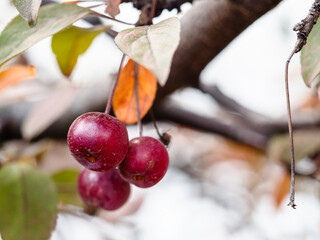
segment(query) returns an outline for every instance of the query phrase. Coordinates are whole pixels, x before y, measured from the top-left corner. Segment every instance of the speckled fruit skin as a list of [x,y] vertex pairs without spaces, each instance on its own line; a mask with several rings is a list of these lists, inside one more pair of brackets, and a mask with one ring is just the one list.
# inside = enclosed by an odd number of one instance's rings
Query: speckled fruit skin
[[154,138],[150,137],[140,137],[132,139],[129,143],[129,149],[127,154],[125,158],[119,166],[119,171],[121,176],[127,181],[139,187],[143,188],[147,188],[152,186],[159,182],[164,176],[168,168],[169,162],[168,152],[165,147],[161,142]]
[[74,158],[85,167],[91,170],[98,171],[104,171],[118,166],[125,156],[128,150],[129,143],[127,130],[124,124],[118,119],[106,114],[98,112],[91,112],[79,116],[72,124],[69,129],[67,140],[70,151]]
[[128,200],[130,193],[130,184],[125,181],[120,177],[119,172],[115,169],[111,169],[105,172],[101,172],[91,171],[85,168],[80,174],[78,178],[78,192],[83,201],[87,204],[91,206],[98,207],[102,208],[106,210],[115,210],[119,208]]

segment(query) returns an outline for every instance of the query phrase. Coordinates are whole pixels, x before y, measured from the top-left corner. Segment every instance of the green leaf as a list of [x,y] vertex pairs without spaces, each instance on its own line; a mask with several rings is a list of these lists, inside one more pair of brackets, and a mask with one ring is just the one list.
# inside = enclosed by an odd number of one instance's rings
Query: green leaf
[[51,176],[57,188],[59,201],[65,204],[70,204],[78,206],[83,206],[83,204],[78,194],[77,187],[77,181],[79,173],[78,171],[72,170],[63,170],[61,171],[56,173]]
[[68,77],[70,76],[77,62],[79,56],[84,53],[89,47],[96,36],[105,31],[111,27],[102,25],[93,28],[87,29],[75,27],[73,26],[58,33],[53,36],[52,41],[52,48],[53,52],[56,56],[59,66],[63,74]]
[[[320,130],[316,130],[312,129],[313,130],[295,130],[294,133],[295,158],[298,160],[306,157],[311,156],[320,151]],[[278,159],[290,164],[291,156],[290,143],[288,134],[283,134],[281,135],[277,135],[270,140],[268,147],[268,155],[275,159]]]
[[304,46],[301,52],[301,68],[302,76],[307,86],[310,87],[312,83],[316,80],[320,72],[320,25],[318,22],[313,28],[308,38],[307,44]]
[[13,164],[3,167],[0,171],[0,230],[3,240],[42,240],[49,239],[52,230],[55,224],[57,210],[56,208],[57,202],[56,191],[50,177],[24,164]]
[[91,13],[91,10],[84,8],[78,6],[73,4],[51,4],[40,8],[37,26],[33,28],[29,28],[25,23],[21,16],[15,17],[6,27],[0,36],[0,66],[7,61],[31,47],[41,40],[58,32],[69,26],[73,23]]
[[170,72],[171,64],[174,53],[178,46],[180,39],[180,31],[181,25],[178,18],[173,17],[154,25],[138,27],[121,31],[115,39],[115,42],[121,51],[138,63],[144,66],[154,73],[157,78],[160,85],[165,85]]
[[13,0],[13,3],[22,17],[26,20],[29,25],[29,26],[33,27],[36,25],[38,16],[38,13],[42,0]]

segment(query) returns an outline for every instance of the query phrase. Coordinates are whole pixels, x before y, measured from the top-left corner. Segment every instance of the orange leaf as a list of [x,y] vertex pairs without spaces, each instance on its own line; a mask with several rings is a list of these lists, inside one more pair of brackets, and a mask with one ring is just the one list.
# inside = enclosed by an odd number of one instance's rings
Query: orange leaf
[[[133,124],[137,122],[136,103],[134,93],[134,61],[130,59],[124,68],[121,70],[119,80],[116,88],[115,93],[113,100],[113,106],[114,112],[117,118],[127,124]],[[140,65],[138,65],[138,88],[139,106],[141,118],[143,118],[146,114],[152,105],[154,100],[157,88],[157,81],[155,76],[147,69]]]
[[290,178],[290,174],[286,171],[284,170],[281,174],[280,173],[276,182],[276,186],[275,188],[273,198],[274,196],[274,202],[276,207],[279,208],[284,198],[289,194],[290,188],[291,179]]
[[36,73],[35,68],[34,66],[14,65],[7,68],[0,72],[0,91],[23,80],[30,78],[35,77]]

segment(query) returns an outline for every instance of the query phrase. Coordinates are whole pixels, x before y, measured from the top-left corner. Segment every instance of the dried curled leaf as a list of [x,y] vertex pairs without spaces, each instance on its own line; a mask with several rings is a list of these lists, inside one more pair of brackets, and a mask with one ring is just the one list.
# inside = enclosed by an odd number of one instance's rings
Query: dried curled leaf
[[[113,100],[113,109],[116,116],[122,121],[127,124],[133,124],[137,122],[136,103],[134,93],[134,61],[130,59],[126,65],[121,71],[119,79]],[[140,65],[138,65],[138,88],[139,106],[141,118],[143,118],[146,114],[152,105],[155,98],[157,87],[157,81],[155,76],[147,69]]]

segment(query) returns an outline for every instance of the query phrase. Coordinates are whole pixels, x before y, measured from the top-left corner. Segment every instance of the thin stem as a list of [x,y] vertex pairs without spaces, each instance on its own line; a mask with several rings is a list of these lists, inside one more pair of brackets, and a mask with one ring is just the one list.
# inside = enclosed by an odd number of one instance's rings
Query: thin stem
[[136,110],[138,125],[139,131],[139,135],[140,137],[143,136],[143,127],[141,121],[140,109],[139,104],[138,87],[138,65],[135,61],[134,63],[134,92],[136,104]]
[[119,69],[117,74],[116,79],[112,88],[112,90],[109,97],[106,108],[105,113],[105,114],[109,114],[110,112],[111,107],[113,98],[114,96],[115,91],[120,75],[121,70],[123,66],[125,58],[125,56],[127,55],[123,54],[120,64]]
[[94,8],[99,7],[103,5],[104,5],[104,3],[101,3],[99,4],[94,5],[87,7],[91,9]]
[[155,131],[156,129],[157,134],[159,137],[160,139],[162,136],[162,135],[159,130],[157,125],[153,110],[152,108],[150,111],[150,115],[153,123],[154,125]]
[[295,199],[295,164],[294,145],[293,134],[292,121],[291,108],[290,104],[289,85],[288,74],[290,61],[295,53],[295,51],[292,51],[286,63],[285,70],[285,82],[286,100],[287,104],[288,122],[289,135],[290,139],[291,157],[291,176],[290,195],[290,201],[288,205],[295,209],[296,208]]
[[94,11],[91,13],[97,16],[105,18],[111,20],[124,24],[129,25],[134,25],[136,24],[129,23],[119,20],[116,19],[105,15],[103,14],[99,14],[101,13],[95,12]]

